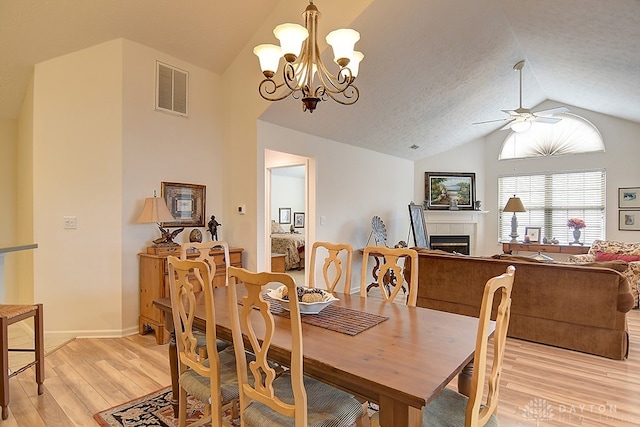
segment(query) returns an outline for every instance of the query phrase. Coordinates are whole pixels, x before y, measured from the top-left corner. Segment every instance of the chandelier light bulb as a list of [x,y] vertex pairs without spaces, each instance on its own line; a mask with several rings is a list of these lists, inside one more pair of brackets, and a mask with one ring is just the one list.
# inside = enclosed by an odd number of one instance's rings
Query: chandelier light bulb
[[282,52],[280,47],[272,44],[262,44],[255,47],[253,51],[255,55],[259,57],[260,66],[263,73],[267,78],[273,77],[278,69],[280,59],[282,56]]
[[293,62],[300,54],[302,44],[309,36],[308,30],[299,24],[287,23],[276,26],[273,32],[280,42],[280,46],[284,57],[287,62]]
[[334,61],[343,67],[348,65],[354,51],[354,45],[360,38],[360,34],[356,31],[352,29],[338,29],[329,33],[326,38],[327,43],[332,46],[334,54]]

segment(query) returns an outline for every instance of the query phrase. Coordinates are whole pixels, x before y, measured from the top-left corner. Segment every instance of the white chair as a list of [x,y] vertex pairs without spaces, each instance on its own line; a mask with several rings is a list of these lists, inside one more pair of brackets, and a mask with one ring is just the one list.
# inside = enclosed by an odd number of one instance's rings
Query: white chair
[[316,261],[319,253],[326,253],[322,268],[322,274],[326,289],[330,292],[334,292],[336,287],[341,280],[343,276],[342,260],[340,258],[340,254],[344,252],[346,255],[346,265],[344,271],[344,282],[343,293],[350,294],[353,250],[351,245],[345,244],[335,244],[327,242],[315,242],[312,246],[310,266],[311,264],[311,271],[309,277],[309,288],[315,288],[315,276],[317,273]]
[[[236,355],[240,394],[240,413],[241,425],[257,427],[270,426],[349,426],[355,423],[360,426],[366,416],[362,405],[350,394],[303,375],[303,348],[301,319],[297,298],[292,298],[289,303],[290,319],[286,324],[290,325],[291,349],[290,370],[280,375],[267,363],[276,326],[274,317],[269,310],[270,304],[263,298],[264,286],[277,284],[286,286],[290,295],[296,295],[296,286],[292,277],[284,273],[253,273],[241,268],[230,267],[228,271],[229,281],[229,304],[232,326],[233,345]],[[246,295],[238,299],[236,282],[244,283]],[[247,365],[246,359],[242,357],[246,349],[255,355],[255,360]],[[249,381],[250,372],[256,380]]]

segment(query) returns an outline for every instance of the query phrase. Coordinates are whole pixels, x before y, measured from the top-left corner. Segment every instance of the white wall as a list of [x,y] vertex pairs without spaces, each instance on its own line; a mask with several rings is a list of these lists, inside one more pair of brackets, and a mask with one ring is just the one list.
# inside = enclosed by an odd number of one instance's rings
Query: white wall
[[[476,172],[478,199],[482,201],[482,209],[490,212],[483,217],[481,227],[483,237],[478,239],[477,251],[479,255],[491,255],[502,251],[498,239],[497,223],[498,219],[497,192],[497,180],[499,176],[517,173],[531,173],[551,171],[565,171],[601,168],[606,169],[607,212],[606,225],[606,239],[633,242],[640,241],[640,232],[618,230],[618,206],[617,196],[619,187],[631,187],[640,185],[640,170],[637,166],[637,161],[640,157],[640,145],[637,138],[640,133],[640,124],[570,106],[570,110],[593,123],[601,132],[606,148],[605,153],[590,153],[542,158],[498,161],[498,155],[507,133],[496,131],[482,140],[474,141],[450,151],[416,162],[414,182],[416,187],[415,194],[416,199],[424,200],[424,171]],[[537,109],[551,108],[559,105],[552,102],[544,102]]]
[[[154,224],[135,224],[145,197],[151,197],[162,181],[202,184],[207,186],[206,213],[221,211],[222,188],[221,127],[220,77],[141,45],[120,39],[38,64],[35,71],[33,129],[34,222],[35,240],[41,245],[35,252],[35,299],[44,303],[47,311],[47,333],[62,336],[117,336],[138,331],[139,299],[137,253],[144,250],[160,233]],[[155,60],[160,60],[190,72],[190,116],[186,118],[154,111]],[[64,215],[77,215],[78,228],[66,231],[62,226]],[[176,238],[177,243],[188,241],[189,228]]]
[[[291,217],[291,224],[287,224],[281,225],[285,231],[290,231],[290,225],[293,225],[294,212],[305,212],[305,181],[304,177],[297,177],[281,175],[276,171],[272,171],[271,182],[271,219],[279,222],[279,208],[290,208]],[[297,228],[296,231],[303,231],[303,228]]]
[[[314,222],[315,236],[309,236],[312,240],[351,244],[355,251],[366,246],[371,230],[371,220],[374,215],[380,216],[385,224],[388,234],[388,245],[392,246],[401,240],[407,241],[409,226],[408,205],[413,195],[413,162],[325,139],[258,121],[258,154],[268,150],[274,150],[312,158],[315,164],[315,212],[309,212],[306,219]],[[356,252],[354,261],[352,285],[354,292],[359,288],[361,257]],[[258,179],[258,187],[264,195],[265,182],[263,173]],[[258,209],[261,220],[265,221],[264,205]],[[394,172],[381,175],[381,170]],[[260,235],[260,239],[264,242],[265,236]],[[326,223],[320,223],[323,216]],[[376,244],[372,237],[370,244]],[[264,153],[261,162],[264,166]],[[307,245],[311,246],[311,239]]]
[[[221,76],[215,74],[142,45],[124,40],[123,49],[122,179],[122,210],[121,214],[122,262],[122,288],[123,326],[131,332],[136,332],[139,312],[138,261],[137,253],[144,252],[152,240],[161,236],[156,224],[136,224],[145,199],[153,196],[154,190],[161,195],[161,182],[173,182],[206,185],[205,227],[199,227],[202,232],[204,241],[211,240],[210,234],[205,230],[211,214],[223,225],[218,230],[218,239],[226,239],[227,219],[222,213],[222,194],[225,183],[222,174],[222,126]],[[189,72],[189,117],[184,117],[154,110],[155,76],[156,59]],[[176,243],[189,242],[190,227],[186,229],[175,238]]]

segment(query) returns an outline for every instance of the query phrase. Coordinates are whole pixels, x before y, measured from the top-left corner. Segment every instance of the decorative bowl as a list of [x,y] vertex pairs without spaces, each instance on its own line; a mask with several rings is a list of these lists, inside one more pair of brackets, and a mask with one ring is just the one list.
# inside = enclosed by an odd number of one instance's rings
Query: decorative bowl
[[[319,290],[324,300],[317,302],[310,303],[299,301],[300,314],[318,314],[327,306],[338,300],[335,296],[328,292],[323,290]],[[289,311],[289,299],[282,299],[282,292],[286,287],[283,285],[278,288],[267,290],[266,294],[270,297],[278,301],[285,310]]]

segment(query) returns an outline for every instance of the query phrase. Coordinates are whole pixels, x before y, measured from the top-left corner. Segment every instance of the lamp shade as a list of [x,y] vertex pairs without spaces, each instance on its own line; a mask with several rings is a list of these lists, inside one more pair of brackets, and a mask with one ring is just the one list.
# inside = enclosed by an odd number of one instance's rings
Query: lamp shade
[[[360,35],[357,31],[350,29],[338,29],[329,33],[326,38],[327,43],[332,46],[334,54],[334,60],[341,66],[345,66],[351,58],[354,48],[355,43],[360,39]],[[346,59],[346,63],[341,62]]]
[[138,218],[137,223],[154,223],[171,222],[176,221],[168,209],[164,199],[159,197],[153,197],[151,198],[146,198],[142,212]]
[[511,128],[514,132],[518,133],[525,132],[531,128],[532,124],[531,120],[526,119],[522,120],[523,119],[517,119],[511,124]]
[[302,44],[309,36],[309,31],[304,27],[298,24],[286,23],[277,26],[273,32],[280,42],[281,50],[288,62],[293,62],[300,54]]
[[262,44],[255,47],[253,51],[256,56],[258,56],[260,64],[261,69],[266,76],[273,76],[278,69],[279,62],[282,55],[281,47],[271,44]]
[[513,197],[509,198],[509,199],[503,210],[505,212],[526,212],[526,210],[520,198],[514,195]]

